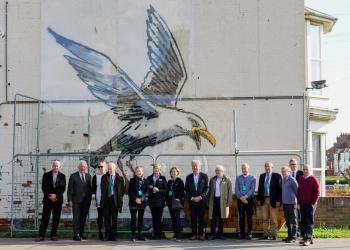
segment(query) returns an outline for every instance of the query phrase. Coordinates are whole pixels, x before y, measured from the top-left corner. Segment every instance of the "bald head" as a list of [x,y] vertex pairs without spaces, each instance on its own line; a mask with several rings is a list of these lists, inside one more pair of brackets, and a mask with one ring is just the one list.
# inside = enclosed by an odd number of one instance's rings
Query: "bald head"
[[311,165],[307,164],[304,164],[303,166],[303,170],[304,176],[308,176],[312,175],[312,169]]
[[273,164],[270,162],[265,162],[264,169],[265,167],[265,173],[269,173],[268,174],[272,173],[273,168]]
[[248,176],[249,171],[249,167],[250,167],[248,163],[243,163],[241,166],[242,174],[246,176],[247,174]]

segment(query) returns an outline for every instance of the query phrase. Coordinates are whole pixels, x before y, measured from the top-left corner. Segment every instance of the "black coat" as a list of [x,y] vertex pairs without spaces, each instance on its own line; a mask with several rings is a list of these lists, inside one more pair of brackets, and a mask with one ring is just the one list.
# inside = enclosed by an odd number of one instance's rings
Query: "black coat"
[[[172,206],[172,200],[173,198],[178,199],[183,203],[185,196],[185,188],[184,183],[181,178],[176,178],[174,182],[172,179],[170,179],[168,180],[167,185],[166,200],[166,204],[170,207]],[[169,191],[173,192],[172,193],[172,196],[168,195],[170,194]]]
[[159,192],[153,192],[153,189],[149,189],[148,203],[149,207],[164,207],[165,203],[165,196],[167,189],[167,184],[166,179],[165,177],[161,175],[157,180],[156,183],[154,183],[153,178],[153,174],[147,177],[148,184],[158,188],[159,190]]
[[[123,202],[123,197],[125,193],[125,185],[123,177],[122,177],[116,173],[115,175],[114,182],[114,201],[117,208],[119,212],[122,212]],[[111,174],[107,173],[102,176],[101,181],[101,205],[100,205],[103,209],[104,204],[106,204],[108,197],[108,190],[110,175]]]
[[[147,205],[148,192],[149,188],[148,189],[149,184],[147,180],[148,179],[135,177],[130,179],[128,191],[129,199],[129,205],[130,209],[145,209]],[[136,198],[141,198],[142,202],[140,205],[136,203]]]
[[197,190],[196,191],[194,180],[193,173],[187,176],[186,178],[186,182],[185,186],[186,196],[188,200],[191,200],[192,197],[201,196],[202,198],[202,202],[206,202],[209,189],[209,187],[208,176],[204,173],[200,172],[199,175],[198,183],[199,183]]
[[[276,209],[276,202],[280,202],[281,204],[282,196],[282,177],[280,174],[276,173],[272,173],[270,183],[270,198],[271,206]],[[264,186],[266,173],[262,173],[264,174],[261,174],[259,179],[258,194],[258,199],[260,203],[261,207],[264,203],[265,199],[265,184]]]
[[303,171],[299,170],[297,170],[296,176],[296,180],[299,184],[300,176],[301,178],[304,174]]
[[85,173],[85,182],[84,184],[81,180],[79,171],[70,175],[67,192],[67,198],[68,202],[72,201],[73,203],[90,202],[91,200],[92,191],[91,182],[91,175],[87,173]]
[[57,202],[62,204],[63,202],[63,193],[65,192],[66,186],[66,179],[64,174],[60,172],[58,172],[55,187],[53,183],[52,171],[49,171],[44,174],[42,178],[42,190],[44,194],[43,201],[44,203],[52,201],[49,198],[49,194],[56,194],[57,198]]

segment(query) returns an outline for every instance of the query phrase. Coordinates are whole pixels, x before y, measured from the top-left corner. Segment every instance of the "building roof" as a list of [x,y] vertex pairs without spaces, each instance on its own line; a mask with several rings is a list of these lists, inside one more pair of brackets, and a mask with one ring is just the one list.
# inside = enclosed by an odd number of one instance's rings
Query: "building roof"
[[323,29],[324,33],[325,34],[331,31],[334,25],[337,21],[338,20],[337,18],[333,16],[322,12],[305,6],[304,11],[304,15],[306,20],[310,20],[310,21],[318,23],[323,25]]

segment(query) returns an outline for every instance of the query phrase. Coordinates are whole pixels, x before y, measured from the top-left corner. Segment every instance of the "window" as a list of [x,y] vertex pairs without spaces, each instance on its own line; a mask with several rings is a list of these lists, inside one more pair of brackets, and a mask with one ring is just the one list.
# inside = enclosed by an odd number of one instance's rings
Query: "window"
[[[309,82],[314,81],[320,80],[322,79],[321,68],[321,36],[322,26],[316,24],[308,23],[307,28],[307,32],[308,54],[308,70],[309,74],[308,78]],[[322,94],[321,90],[315,90],[315,89],[311,92],[316,95],[320,95]]]
[[313,162],[313,168],[321,168],[321,135],[319,134],[312,134],[312,142],[313,158],[312,156]]

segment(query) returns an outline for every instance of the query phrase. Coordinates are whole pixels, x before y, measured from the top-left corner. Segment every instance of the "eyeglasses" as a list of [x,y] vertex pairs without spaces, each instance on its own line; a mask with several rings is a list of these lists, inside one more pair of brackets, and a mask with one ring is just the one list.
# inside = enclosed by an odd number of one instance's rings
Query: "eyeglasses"
[[103,168],[103,166],[98,166],[98,168]]

